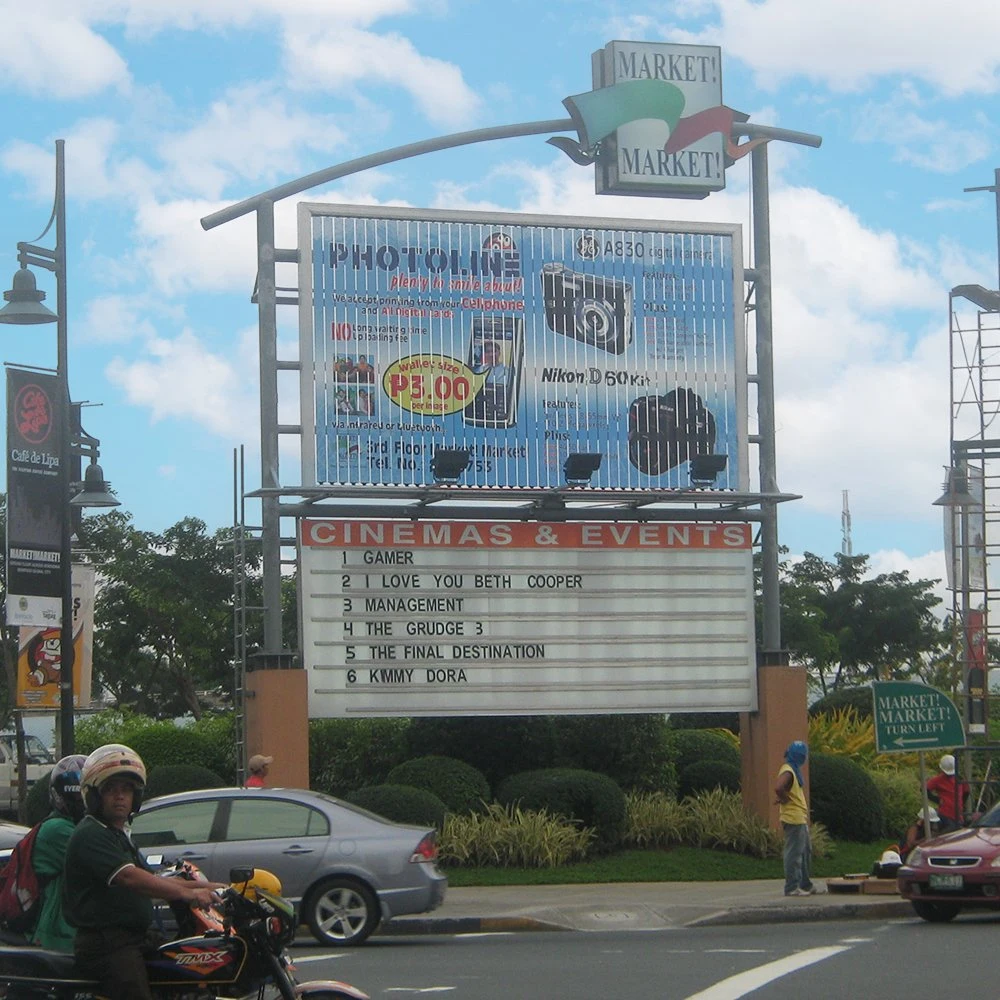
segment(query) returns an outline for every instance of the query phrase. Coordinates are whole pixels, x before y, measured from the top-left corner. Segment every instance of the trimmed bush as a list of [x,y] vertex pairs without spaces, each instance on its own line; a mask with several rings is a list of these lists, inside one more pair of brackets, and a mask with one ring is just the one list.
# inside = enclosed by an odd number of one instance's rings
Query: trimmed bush
[[661,848],[684,843],[687,829],[687,803],[680,803],[674,798],[659,792],[649,793],[632,792],[626,795],[626,828],[623,838],[623,846],[641,848]]
[[344,797],[345,801],[358,806],[394,822],[436,827],[440,830],[444,825],[447,810],[445,805],[436,795],[426,790],[403,785],[383,784],[355,790]]
[[764,858],[779,855],[784,837],[770,828],[754,814],[746,810],[739,795],[716,788],[699,794],[683,802],[687,812],[686,837],[688,843],[696,847],[724,849]]
[[224,779],[226,785],[235,785],[237,781],[237,747],[235,727],[236,720],[233,711],[222,714],[205,715],[189,727],[189,731],[196,733],[205,742],[206,758],[202,763]]
[[810,716],[825,713],[829,714],[837,710],[850,707],[855,709],[859,717],[865,719],[871,718],[873,711],[873,692],[870,686],[838,688],[817,700],[810,706],[808,711]]
[[740,765],[740,752],[733,740],[716,732],[705,730],[672,730],[669,736],[677,772],[680,774],[693,764],[705,761],[720,761],[732,764],[739,769]]
[[623,790],[675,792],[677,786],[677,773],[674,766],[669,730],[663,715],[624,714],[613,715],[559,716],[552,721],[556,744],[555,766],[593,771],[611,777]]
[[882,797],[870,774],[853,760],[843,757],[816,753],[810,755],[809,763],[811,812],[813,819],[823,824],[833,837],[858,842],[870,842],[886,835],[886,820]]
[[741,786],[741,774],[740,767],[730,761],[714,760],[702,760],[689,765],[680,773],[678,796],[682,799],[702,792],[717,789],[738,794]]
[[154,767],[148,772],[145,796],[147,799],[174,793],[199,789],[224,787],[226,783],[219,775],[207,768],[192,764],[169,764]]
[[384,784],[391,769],[410,757],[406,736],[410,723],[408,719],[380,718],[361,719],[312,719],[309,724],[310,787],[341,797],[360,788]]
[[878,790],[882,799],[885,811],[886,832],[889,837],[901,836],[914,821],[918,811],[922,808],[922,798],[918,773],[910,772],[875,771],[869,770],[869,774]]
[[726,729],[738,735],[740,731],[740,717],[738,713],[691,712],[693,713],[674,713],[670,715],[667,721],[668,728],[675,730],[705,729]]
[[494,717],[420,718],[412,720],[406,735],[408,751],[400,760],[435,754],[456,758],[474,767],[484,775],[491,788],[496,788],[505,777],[528,770],[556,766],[556,741],[552,717],[544,716]]
[[619,846],[624,832],[626,808],[624,794],[618,785],[605,775],[579,769],[547,769],[522,773],[505,779],[496,791],[496,799],[503,805],[517,805],[526,810],[543,810],[569,818],[594,829],[596,837],[595,848],[600,851],[606,851]]
[[385,781],[390,784],[406,785],[431,791],[442,801],[450,812],[461,814],[482,811],[490,801],[490,788],[484,776],[473,767],[459,760],[443,756],[431,755],[410,760],[394,767],[389,773]]

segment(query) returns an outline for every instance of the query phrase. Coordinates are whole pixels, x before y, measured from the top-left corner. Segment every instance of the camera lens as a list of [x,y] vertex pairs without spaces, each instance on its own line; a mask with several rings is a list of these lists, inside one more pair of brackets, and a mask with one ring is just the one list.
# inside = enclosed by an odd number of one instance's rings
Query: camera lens
[[605,300],[582,298],[577,302],[575,321],[577,337],[585,342],[604,347],[615,336],[615,315],[610,305]]

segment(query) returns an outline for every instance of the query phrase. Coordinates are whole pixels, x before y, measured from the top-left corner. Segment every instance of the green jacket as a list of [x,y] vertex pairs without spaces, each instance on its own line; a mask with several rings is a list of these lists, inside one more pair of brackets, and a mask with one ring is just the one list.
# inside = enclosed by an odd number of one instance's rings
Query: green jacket
[[66,920],[63,910],[64,860],[68,843],[74,829],[73,820],[54,811],[43,823],[38,832],[33,848],[31,862],[42,888],[42,904],[38,922],[30,937],[31,942],[44,948],[72,954],[75,931]]

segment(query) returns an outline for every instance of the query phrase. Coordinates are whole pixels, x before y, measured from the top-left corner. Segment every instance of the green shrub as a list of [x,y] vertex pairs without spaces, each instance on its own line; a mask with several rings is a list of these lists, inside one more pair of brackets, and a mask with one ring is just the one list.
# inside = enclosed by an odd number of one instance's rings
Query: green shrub
[[409,719],[384,718],[311,720],[309,725],[310,783],[312,788],[342,797],[355,790],[385,783],[389,772],[397,765],[409,757],[406,735],[410,724]]
[[813,818],[824,825],[834,837],[857,842],[870,842],[886,835],[885,811],[880,793],[869,773],[852,759],[819,753],[809,755],[811,813]]
[[46,817],[52,809],[49,794],[49,783],[50,771],[37,780],[28,790],[25,803],[25,817],[23,821],[26,825],[32,826]]
[[503,779],[515,773],[554,766],[556,758],[556,741],[552,717],[542,716],[514,717],[499,717],[419,718],[412,720],[406,734],[408,750],[402,759],[438,754],[461,760],[474,767],[485,776],[491,788],[496,788]]
[[780,855],[783,844],[783,836],[769,827],[755,815],[746,810],[739,795],[716,788],[710,791],[702,792],[684,801],[686,809],[686,840],[691,846],[724,849],[764,858]]
[[661,848],[684,843],[687,826],[687,812],[684,804],[661,792],[631,792],[626,795],[626,823],[623,838],[623,846],[639,848]]
[[153,767],[148,773],[145,797],[150,798],[180,792],[206,788],[216,788],[225,786],[225,780],[209,769],[196,764],[166,764]]
[[850,707],[855,709],[859,717],[865,719],[871,718],[873,711],[873,692],[870,686],[839,688],[818,699],[810,706],[808,711],[810,716],[826,713],[831,714],[837,710]]
[[441,756],[431,755],[410,760],[394,767],[387,776],[386,782],[390,784],[406,785],[431,791],[442,801],[451,813],[464,813],[482,811],[490,800],[490,789],[485,777],[474,768],[457,759]]
[[707,730],[673,730],[669,737],[676,768],[679,775],[693,764],[708,760],[728,762],[740,768],[740,752],[735,743],[720,733]]
[[726,729],[738,735],[740,731],[740,717],[738,713],[691,712],[693,713],[672,713],[667,720],[668,729],[676,730],[707,729]]
[[594,771],[609,776],[624,790],[675,792],[677,785],[677,774],[675,770],[669,732],[664,715],[625,714],[611,715],[560,716],[552,722],[555,741],[555,767]]
[[903,771],[898,772],[869,770],[868,772],[880,794],[885,812],[886,834],[891,837],[902,835],[913,822],[922,805],[922,800],[919,777],[916,773]]
[[134,748],[136,734],[151,726],[163,725],[150,717],[133,712],[128,709],[108,709],[93,714],[79,720],[74,729],[76,752],[86,755],[103,745],[111,743],[120,743]]
[[585,858],[588,847],[594,836],[593,831],[542,810],[538,811],[524,810],[514,805],[503,806],[493,802],[484,812],[447,816],[441,836],[439,856],[443,865],[474,867],[494,866],[505,867],[554,867]]
[[189,730],[197,734],[204,742],[207,757],[203,764],[223,778],[227,785],[237,784],[238,754],[235,727],[235,713],[230,711],[223,714],[206,715],[189,726]]
[[739,765],[724,760],[701,760],[691,764],[680,771],[678,797],[685,798],[703,791],[707,791],[717,788],[730,792],[739,792],[741,785],[741,773]]
[[443,827],[447,810],[445,804],[435,795],[427,790],[401,785],[384,784],[358,789],[343,797],[346,801],[375,813],[391,821],[426,826]]
[[514,775],[504,780],[496,792],[496,800],[504,805],[517,805],[526,810],[543,810],[575,820],[584,826],[593,828],[595,832],[595,848],[600,851],[607,851],[620,845],[625,823],[625,796],[617,784],[605,775],[579,769],[547,769]]

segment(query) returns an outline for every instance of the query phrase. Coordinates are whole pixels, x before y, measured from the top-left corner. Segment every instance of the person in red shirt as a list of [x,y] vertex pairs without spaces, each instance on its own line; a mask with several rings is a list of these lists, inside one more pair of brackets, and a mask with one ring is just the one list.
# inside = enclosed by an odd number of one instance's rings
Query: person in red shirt
[[964,816],[966,799],[969,792],[968,784],[958,779],[956,772],[955,758],[950,753],[942,756],[939,763],[940,773],[927,781],[927,795],[936,805],[940,821],[940,832],[943,833],[958,829],[965,825]]
[[245,787],[250,788],[264,788],[269,766],[273,762],[274,757],[257,754],[251,757],[248,762],[248,767],[249,775],[245,783]]

